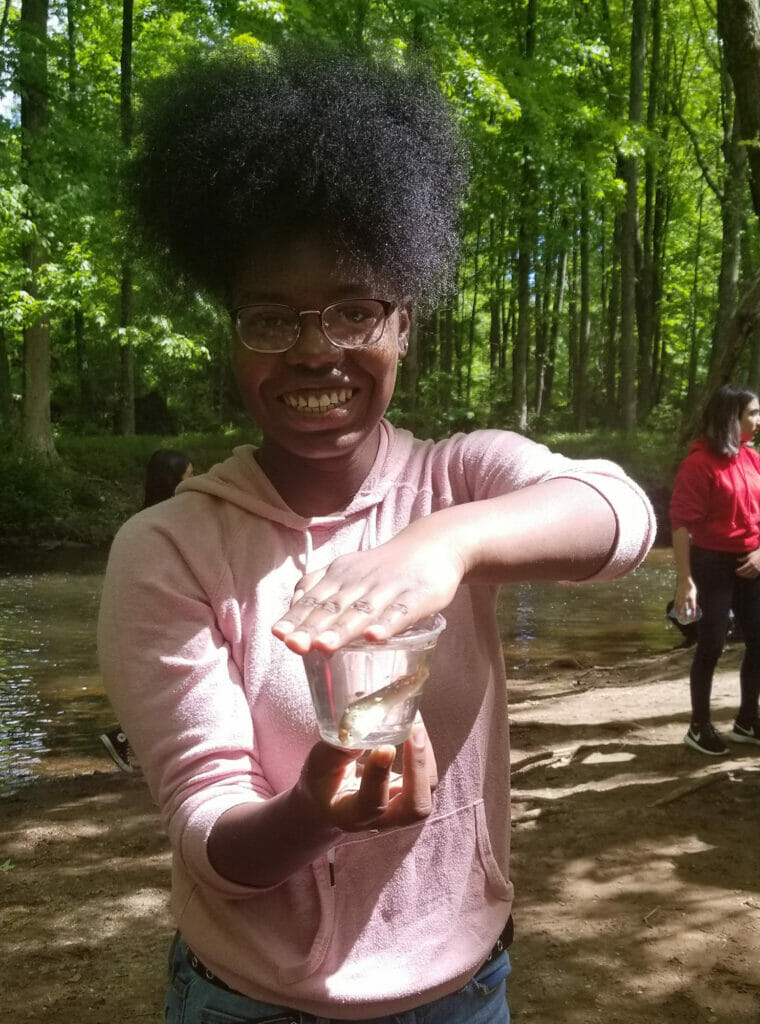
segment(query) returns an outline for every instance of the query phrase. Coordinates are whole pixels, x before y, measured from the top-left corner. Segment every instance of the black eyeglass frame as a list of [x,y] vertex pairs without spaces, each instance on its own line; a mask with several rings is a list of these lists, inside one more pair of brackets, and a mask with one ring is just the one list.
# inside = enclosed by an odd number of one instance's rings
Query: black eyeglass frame
[[[319,317],[321,330],[329,342],[337,348],[351,350],[359,349],[376,344],[383,336],[388,318],[398,307],[398,303],[388,300],[364,296],[354,296],[328,304],[322,310],[314,309],[298,310],[284,303],[247,303],[229,310],[238,340],[247,350],[260,354],[280,354],[289,350],[295,346],[301,334],[301,318],[306,315],[315,315]],[[362,342],[353,345],[333,340],[326,327],[324,316],[330,310],[345,303],[374,301],[383,308],[383,317],[382,328],[376,338],[369,342]],[[292,341],[284,347],[255,348],[243,339],[240,329],[240,315],[245,309],[257,308],[282,309],[294,314],[297,319],[297,329]]]

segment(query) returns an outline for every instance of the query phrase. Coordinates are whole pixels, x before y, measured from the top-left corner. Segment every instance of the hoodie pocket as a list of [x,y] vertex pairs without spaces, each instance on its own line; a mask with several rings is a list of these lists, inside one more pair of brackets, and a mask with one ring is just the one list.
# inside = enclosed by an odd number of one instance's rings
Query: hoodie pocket
[[424,823],[343,842],[335,849],[334,882],[330,894],[334,902],[334,930],[326,960],[351,974],[353,965],[387,957],[389,970],[395,963],[425,962],[432,977],[440,967],[442,978],[426,980],[428,988],[444,981],[461,944],[461,934],[477,934],[481,927],[490,928],[495,920],[506,919],[512,888],[499,867],[489,836],[482,799]]

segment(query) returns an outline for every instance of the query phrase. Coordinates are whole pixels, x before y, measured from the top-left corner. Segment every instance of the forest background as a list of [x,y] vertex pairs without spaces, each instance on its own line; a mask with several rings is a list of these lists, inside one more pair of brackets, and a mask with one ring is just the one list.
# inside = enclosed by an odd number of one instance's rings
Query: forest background
[[228,366],[229,314],[166,276],[157,254],[144,251],[130,235],[121,173],[133,144],[144,86],[192,52],[230,46],[256,53],[286,36],[338,42],[405,60],[421,54],[432,66],[459,119],[472,159],[472,184],[462,212],[463,246],[455,293],[444,307],[420,312],[390,417],[421,435],[436,437],[481,426],[508,427],[550,440],[569,453],[609,455],[626,465],[662,503],[705,394],[730,377],[760,390],[760,142],[760,13],[754,0],[319,0],[0,0],[0,432],[0,537],[105,541],[139,502],[139,484],[149,451],[160,445],[182,447],[202,470],[251,433],[231,384]]

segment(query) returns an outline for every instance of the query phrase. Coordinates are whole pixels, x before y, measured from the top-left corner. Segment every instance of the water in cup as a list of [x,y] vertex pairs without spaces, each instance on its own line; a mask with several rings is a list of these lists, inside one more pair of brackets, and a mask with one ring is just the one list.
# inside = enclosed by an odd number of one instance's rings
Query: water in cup
[[379,643],[357,640],[330,654],[314,650],[303,656],[321,736],[329,742],[350,749],[366,749],[382,744],[398,744],[407,739],[419,707],[423,689],[429,673],[430,658],[445,621],[437,615],[424,620],[402,634]]

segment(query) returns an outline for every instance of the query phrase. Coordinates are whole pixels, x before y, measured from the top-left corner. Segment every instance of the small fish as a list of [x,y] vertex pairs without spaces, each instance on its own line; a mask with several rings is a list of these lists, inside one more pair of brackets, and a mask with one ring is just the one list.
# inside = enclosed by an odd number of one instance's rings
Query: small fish
[[339,740],[342,745],[353,748],[359,747],[371,733],[379,727],[392,707],[414,696],[422,689],[429,675],[427,667],[423,664],[412,673],[403,675],[399,677],[380,689],[360,697],[345,708],[341,717],[338,730]]

